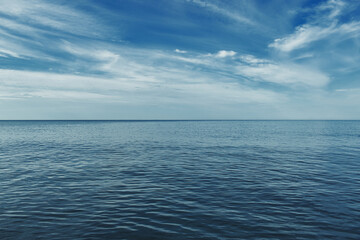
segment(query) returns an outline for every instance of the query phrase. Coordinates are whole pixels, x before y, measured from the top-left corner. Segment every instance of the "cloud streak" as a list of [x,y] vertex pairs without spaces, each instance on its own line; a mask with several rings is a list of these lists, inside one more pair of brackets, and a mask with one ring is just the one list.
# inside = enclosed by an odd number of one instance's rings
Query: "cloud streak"
[[[61,38],[75,37],[85,37],[91,39],[107,38],[109,30],[107,26],[103,25],[96,19],[92,16],[74,8],[61,4],[57,4],[49,1],[37,0],[23,1],[25,0],[18,0],[10,1],[0,0],[0,4],[5,7],[0,9],[0,48],[4,56],[8,55],[19,58],[25,57],[38,58],[51,58],[49,51],[56,51],[56,45]],[[90,32],[88,26],[92,26]]]
[[242,65],[237,68],[239,74],[258,81],[262,81],[275,83],[283,85],[301,85],[315,87],[321,87],[325,86],[329,83],[330,79],[327,75],[319,71],[304,67],[299,65],[291,64],[286,64],[266,63],[268,64],[250,65]]
[[311,23],[307,23],[296,28],[295,32],[285,37],[276,39],[268,46],[284,52],[289,52],[306,47],[312,43],[318,41],[326,39],[337,39],[344,40],[350,38],[354,38],[360,35],[360,22],[354,21],[347,23],[339,24],[337,17],[341,14],[344,7],[345,3],[340,1],[331,0],[324,4],[323,4],[316,8],[316,11],[319,11],[317,19]]
[[1,99],[12,99],[43,98],[61,99],[62,97],[68,101],[81,99],[96,100],[130,103],[130,104],[143,103],[149,100],[164,103],[168,102],[177,103],[190,103],[195,104],[192,99],[202,100],[198,103],[210,102],[223,103],[246,103],[258,102],[267,103],[277,101],[283,96],[268,90],[255,90],[241,85],[237,83],[215,82],[205,78],[200,82],[194,83],[184,82],[179,80],[175,82],[165,80],[169,78],[175,79],[169,72],[167,76],[158,76],[162,83],[161,85],[152,82],[134,81],[134,79],[117,77],[111,78],[91,77],[50,73],[12,70],[0,70],[1,80]]
[[[214,54],[201,55],[190,58],[181,57],[176,59],[194,64],[198,64],[207,66],[217,72],[227,72],[240,77],[245,78],[249,81],[275,83],[284,86],[294,87],[299,86],[322,87],[327,85],[330,81],[329,77],[326,73],[311,67],[294,63],[289,61],[283,62],[278,62],[267,59],[256,58],[254,55],[236,55],[236,52],[232,51],[226,51],[222,50]],[[232,62],[224,61],[231,56]]]
[[304,25],[296,29],[295,33],[283,38],[277,39],[271,44],[269,46],[285,52],[290,52],[294,50],[303,48],[316,41],[330,38],[339,39],[339,38],[343,40],[349,38],[359,36],[360,32],[360,22],[353,22],[339,25],[333,24],[327,27],[323,27],[308,25]]
[[[98,24],[98,20],[96,20],[91,16],[73,8],[65,5],[53,3],[49,1],[37,0],[32,0],[28,1],[22,0],[15,0],[10,2],[5,0],[1,0],[0,4],[7,7],[0,9],[0,13],[4,16],[0,21],[3,25],[5,21],[9,22],[6,25],[9,29],[16,30],[15,27],[22,27],[18,30],[29,32],[29,30],[36,28],[39,31],[43,31],[58,30],[57,34],[66,33],[85,36],[100,36],[106,33],[102,29],[101,25]],[[92,31],[88,31],[87,26],[92,26],[92,29],[97,29],[97,32]]]
[[197,5],[207,9],[215,13],[220,14],[227,17],[240,23],[251,25],[255,25],[255,23],[253,21],[246,17],[242,15],[228,10],[220,7],[208,1],[196,0],[191,0],[191,2],[197,4]]
[[218,52],[215,56],[220,58],[231,57],[235,56],[236,54],[236,52],[231,50],[231,51],[222,50]]

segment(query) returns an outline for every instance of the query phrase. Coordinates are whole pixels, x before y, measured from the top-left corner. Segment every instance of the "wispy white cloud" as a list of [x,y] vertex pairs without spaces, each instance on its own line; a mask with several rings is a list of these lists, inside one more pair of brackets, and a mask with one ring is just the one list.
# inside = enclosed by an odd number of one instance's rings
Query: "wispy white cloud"
[[235,83],[217,83],[214,82],[210,83],[206,83],[184,84],[181,85],[177,84],[173,86],[175,87],[183,92],[186,92],[192,100],[195,97],[202,99],[205,103],[209,103],[209,101],[216,103],[221,103],[225,102],[232,103],[274,103],[286,100],[286,96],[269,90],[261,89],[252,89],[248,87],[245,87]]
[[135,82],[131,79],[123,79],[119,77],[108,79],[102,78],[37,72],[0,70],[0,75],[2,76],[0,94],[0,99],[25,99],[32,98],[55,99],[62,99],[68,101],[84,100],[113,102],[133,104],[147,103],[176,104],[188,104],[195,105],[249,103],[274,103],[286,98],[282,95],[269,90],[258,89],[253,89],[241,85],[237,83],[216,82],[209,79],[206,81],[195,83],[183,82],[179,79],[175,82],[167,81],[163,80],[161,85],[150,83],[152,82]]
[[178,53],[187,53],[187,51],[183,50],[175,49],[175,52]]
[[237,68],[239,74],[258,81],[262,81],[288,85],[300,85],[316,87],[322,87],[329,83],[330,79],[327,75],[317,70],[314,70],[310,68],[295,64],[271,63],[266,64],[248,65],[242,65]]
[[[300,86],[322,87],[327,85],[331,81],[328,75],[322,71],[310,66],[306,65],[297,64],[290,61],[279,62],[273,60],[258,58],[252,55],[236,55],[236,52],[232,51],[220,51],[215,54],[198,55],[198,56],[175,58],[178,60],[190,63],[203,65],[219,73],[226,72],[233,74],[234,76],[246,78],[251,82],[269,82],[291,87]],[[232,62],[224,61],[224,58],[232,56]]]
[[328,36],[333,32],[334,27],[324,28],[313,26],[303,25],[305,26],[298,27],[295,32],[294,34],[288,36],[283,38],[275,39],[274,42],[269,45],[269,47],[272,47],[285,52],[289,52],[303,47],[309,44],[314,41],[319,40]]
[[220,58],[231,57],[236,55],[236,52],[231,50],[231,51],[222,50],[218,52],[215,56]]
[[346,89],[337,89],[334,91],[341,92],[359,92],[360,94],[360,88],[346,88],[348,89],[344,88]]
[[337,17],[341,12],[345,6],[346,4],[344,1],[340,0],[328,0],[328,1],[324,3],[319,5],[317,8],[318,11],[328,11],[326,18],[333,19]]
[[255,23],[253,21],[246,17],[238,13],[222,8],[215,4],[208,1],[198,0],[188,0],[198,5],[199,6],[203,7],[218,14],[220,14],[227,17],[240,23],[251,25],[255,25]]
[[[109,36],[107,26],[103,25],[100,21],[92,16],[65,4],[41,0],[16,0],[12,1],[0,0],[0,6],[7,6],[0,9],[0,48],[3,52],[2,56],[18,57],[45,58],[52,58],[47,52],[56,49],[59,39],[68,36],[75,36],[86,37],[90,39],[98,39],[100,36],[103,37]],[[4,54],[4,51],[10,52],[13,54]],[[52,44],[48,44],[50,38]],[[87,27],[91,25],[91,30]]]
[[0,54],[4,57],[9,57],[22,58],[20,55],[10,50],[2,49],[0,49]]
[[248,64],[263,64],[270,63],[270,61],[265,59],[256,58],[255,56],[251,55],[240,55],[239,58],[242,62],[244,62]]
[[56,99],[64,101],[84,100],[87,101],[91,100],[94,101],[100,100],[115,101],[119,102],[121,100],[115,97],[97,93],[86,92],[82,91],[62,90],[45,90],[47,89],[39,90],[27,90],[25,91],[20,89],[10,88],[7,89],[1,88],[0,97],[1,100],[26,100],[31,98],[50,99]]
[[340,25],[333,24],[327,27],[316,26],[310,25],[302,25],[296,29],[295,33],[283,38],[277,39],[272,43],[269,46],[285,52],[290,52],[294,50],[302,48],[307,46],[313,42],[321,40],[326,38],[333,37],[336,39],[343,39],[355,37],[360,34],[360,22],[353,22],[349,23],[345,23]]
[[119,61],[120,57],[120,55],[112,52],[109,50],[103,48],[90,45],[89,46],[88,48],[81,47],[76,44],[72,44],[69,42],[65,41],[61,44],[60,45],[60,49],[64,50],[64,51],[73,55],[79,60],[83,60],[83,64],[90,61],[94,61],[98,64],[92,64],[92,68],[94,68],[94,70],[111,71],[112,70],[114,65]]
[[212,63],[213,62],[209,59],[205,57],[201,56],[186,57],[176,56],[171,57],[175,60],[177,60],[188,63],[195,64],[208,65]]
[[297,27],[294,33],[291,34],[282,38],[275,39],[273,43],[268,46],[284,52],[290,52],[294,50],[299,49],[306,47],[312,43],[321,40],[325,39],[338,40],[343,40],[349,38],[354,38],[360,35],[360,22],[356,21],[345,23],[340,24],[337,19],[337,18],[341,13],[345,5],[345,2],[338,0],[329,0],[329,1],[321,5],[316,8],[317,14],[318,14],[316,18],[310,22],[303,25]]
[[[0,0],[0,5],[7,7],[1,8],[0,11],[4,16],[8,16],[10,21],[19,21],[20,23],[15,22],[11,25],[15,26],[13,27],[25,24],[29,26],[23,26],[21,30],[29,30],[29,28],[34,27],[44,31],[48,28],[50,28],[77,35],[90,36],[99,36],[105,33],[103,29],[104,26],[99,25],[98,20],[96,20],[91,16],[73,8],[60,3],[54,3],[49,1],[39,0],[14,0],[12,1]],[[92,26],[92,29],[97,29],[99,32],[89,31],[87,26]],[[6,26],[11,28],[9,22]],[[5,21],[3,17],[0,22]]]

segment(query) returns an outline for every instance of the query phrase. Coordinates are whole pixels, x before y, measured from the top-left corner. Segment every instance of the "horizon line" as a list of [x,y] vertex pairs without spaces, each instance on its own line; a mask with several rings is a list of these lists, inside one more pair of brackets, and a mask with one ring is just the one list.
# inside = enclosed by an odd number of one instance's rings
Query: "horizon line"
[[360,121],[360,119],[0,119],[0,121],[120,121],[136,121],[140,122],[140,121],[144,122],[157,121]]

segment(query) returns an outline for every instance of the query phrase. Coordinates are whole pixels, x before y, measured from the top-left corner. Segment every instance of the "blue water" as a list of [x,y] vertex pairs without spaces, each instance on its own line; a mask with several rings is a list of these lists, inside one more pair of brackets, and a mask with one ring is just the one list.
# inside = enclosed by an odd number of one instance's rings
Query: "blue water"
[[255,239],[360,239],[360,121],[0,121],[0,239]]

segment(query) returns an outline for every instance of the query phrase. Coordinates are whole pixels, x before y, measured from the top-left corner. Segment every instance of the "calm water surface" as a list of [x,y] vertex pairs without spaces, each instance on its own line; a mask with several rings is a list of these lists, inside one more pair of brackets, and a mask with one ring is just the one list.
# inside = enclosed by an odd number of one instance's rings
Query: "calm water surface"
[[360,121],[126,121],[0,121],[0,239],[360,239]]

